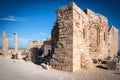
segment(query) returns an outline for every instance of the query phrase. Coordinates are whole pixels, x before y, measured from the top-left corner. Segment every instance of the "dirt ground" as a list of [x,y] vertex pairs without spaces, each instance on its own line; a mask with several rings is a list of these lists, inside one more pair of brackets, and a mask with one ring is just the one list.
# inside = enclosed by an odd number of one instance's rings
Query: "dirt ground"
[[16,60],[10,59],[6,58],[8,59],[2,58],[0,56],[0,80],[120,80],[120,71],[116,71],[108,70],[100,68],[94,67],[91,68],[86,70],[87,69],[83,69],[74,74],[62,71],[59,71],[54,69],[50,69],[48,70],[42,69],[42,67],[38,65],[36,65],[30,62],[26,62],[22,60]]

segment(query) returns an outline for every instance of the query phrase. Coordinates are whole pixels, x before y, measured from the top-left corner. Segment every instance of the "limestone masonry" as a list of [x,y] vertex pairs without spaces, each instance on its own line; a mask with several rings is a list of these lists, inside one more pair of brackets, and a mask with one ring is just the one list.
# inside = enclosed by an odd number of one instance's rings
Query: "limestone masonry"
[[18,50],[18,37],[17,33],[14,33],[14,50],[17,54]]
[[[81,69],[82,68],[88,68],[91,66],[93,58],[94,59],[99,60],[97,59],[103,60],[107,57],[109,56],[113,57],[118,51],[118,29],[117,29],[113,26],[108,27],[108,22],[107,18],[102,15],[96,13],[89,9],[86,9],[82,10],[73,2],[72,2],[67,5],[57,9],[56,11],[57,15],[57,18],[54,24],[54,26],[51,33],[51,36],[45,40],[29,40],[28,43],[28,59],[36,63],[42,63],[43,60],[46,61],[46,64],[50,64],[52,68],[64,71],[71,72],[76,72],[76,71]],[[3,56],[5,56],[12,50],[8,50],[8,39],[5,32],[3,32],[2,35],[2,52],[1,50]],[[19,53],[18,50],[18,38],[17,33],[14,33],[14,52]],[[45,59],[46,57],[47,59],[47,60]]]
[[108,31],[108,52],[110,56],[114,56],[115,55],[113,54],[118,52],[118,28],[117,30],[114,26],[110,26],[109,30]]
[[6,56],[8,52],[8,39],[6,35],[6,32],[2,32],[2,51],[3,57],[7,57]]
[[52,32],[51,40],[52,48],[52,53],[53,55],[51,61],[51,66],[56,69],[70,72],[74,72],[81,69],[83,67],[88,67],[91,63],[91,59],[103,59],[107,57],[108,56],[112,56],[118,52],[118,30],[114,27],[113,26],[109,28],[107,18],[99,14],[94,13],[94,12],[89,9],[86,9],[82,10],[73,2],[72,2],[67,5],[57,9],[56,11],[57,15],[57,19],[55,22]]
[[6,35],[6,32],[2,32],[2,49],[1,53],[3,56],[4,57],[8,57],[8,56],[13,54],[14,53],[18,53],[18,37],[17,33],[14,33],[14,49],[9,49],[8,46],[8,40],[9,40]]

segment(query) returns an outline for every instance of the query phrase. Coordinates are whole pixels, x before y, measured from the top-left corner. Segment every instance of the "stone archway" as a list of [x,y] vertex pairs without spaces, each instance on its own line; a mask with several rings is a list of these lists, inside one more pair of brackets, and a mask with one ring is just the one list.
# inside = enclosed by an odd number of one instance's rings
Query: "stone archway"
[[90,52],[97,52],[98,50],[98,49],[100,42],[100,30],[98,25],[92,25],[90,28],[90,38],[89,36],[90,42],[90,47],[89,45],[90,49]]

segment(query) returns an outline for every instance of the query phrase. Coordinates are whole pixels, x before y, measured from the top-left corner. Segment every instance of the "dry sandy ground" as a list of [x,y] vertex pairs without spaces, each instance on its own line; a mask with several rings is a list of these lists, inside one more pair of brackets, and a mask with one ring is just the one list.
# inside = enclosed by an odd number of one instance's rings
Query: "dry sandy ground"
[[84,70],[82,70],[78,73],[74,74],[66,72],[56,70],[52,69],[48,70],[42,69],[41,67],[30,62],[18,61],[17,61],[10,59],[4,59],[0,57],[0,80],[120,80],[120,72],[118,72],[102,69],[96,68],[92,68],[88,70],[82,69]]

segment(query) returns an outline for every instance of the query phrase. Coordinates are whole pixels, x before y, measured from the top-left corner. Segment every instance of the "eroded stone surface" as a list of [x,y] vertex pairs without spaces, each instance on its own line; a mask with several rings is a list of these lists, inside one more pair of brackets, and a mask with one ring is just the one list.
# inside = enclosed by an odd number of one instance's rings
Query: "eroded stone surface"
[[[57,19],[54,25],[52,32],[51,42],[52,46],[52,53],[53,55],[51,61],[51,66],[56,69],[70,72],[74,72],[81,69],[83,67],[84,67],[88,68],[91,64],[91,59],[103,59],[109,56],[108,51],[108,23],[107,18],[99,14],[97,14],[92,11],[88,9],[81,10],[74,2],[72,2],[67,5],[57,9],[56,11],[57,15]],[[114,44],[112,45],[117,47],[115,48],[118,48],[118,44]],[[116,52],[112,53],[116,55],[117,49],[115,49]],[[114,41],[118,42],[117,37]],[[118,35],[118,33],[115,33],[115,35]]]
[[[113,26],[109,28],[108,26],[108,22],[107,18],[99,14],[97,14],[91,10],[90,9],[86,9],[82,10],[73,2],[72,2],[67,5],[57,9],[56,11],[57,15],[57,19],[52,30],[51,35],[47,40],[32,40],[28,41],[28,46],[29,52],[28,56],[34,62],[39,59],[41,58],[39,57],[44,57],[48,56],[50,60],[50,63],[51,67],[59,70],[71,72],[76,72],[76,71],[81,69],[82,68],[90,68],[90,67],[92,63],[92,59],[104,59],[108,56],[112,56],[111,57],[118,52],[118,30],[114,27]],[[17,52],[18,54],[18,59],[22,58],[21,57],[21,52],[20,54],[18,51],[18,37],[16,32],[14,35],[14,50],[10,49],[8,51],[8,39],[5,32],[3,32],[2,35],[2,54],[5,55],[7,54],[5,53],[10,53]],[[51,57],[52,55],[52,59]]]
[[113,54],[118,52],[118,29],[117,29],[113,26],[111,26],[108,31],[108,36],[109,34],[108,40],[109,38],[108,47],[108,52],[111,57],[114,57],[115,54]]
[[14,33],[14,52],[17,53],[18,51],[18,37],[17,33]]
[[6,35],[6,32],[2,32],[2,53],[3,57],[6,57],[8,52],[8,39]]

